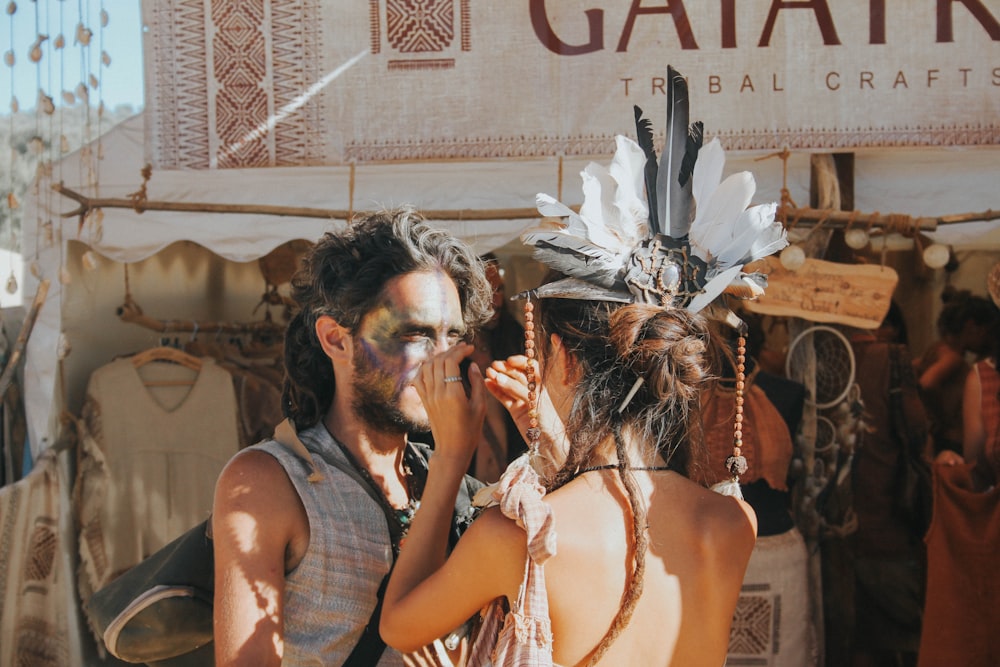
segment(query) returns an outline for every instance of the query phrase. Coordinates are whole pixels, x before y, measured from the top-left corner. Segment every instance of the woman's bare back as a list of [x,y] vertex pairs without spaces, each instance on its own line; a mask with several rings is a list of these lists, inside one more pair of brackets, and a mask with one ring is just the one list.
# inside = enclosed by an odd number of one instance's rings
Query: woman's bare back
[[[672,472],[638,472],[634,473],[648,510],[648,541],[643,589],[632,619],[599,663],[605,665],[721,665],[725,661],[730,622],[756,535],[756,519],[748,505],[710,491]],[[554,511],[558,545],[557,554],[544,565],[557,665],[575,665],[585,660],[608,629],[621,604],[631,563],[631,514],[626,496],[614,470],[589,472],[546,497]]]

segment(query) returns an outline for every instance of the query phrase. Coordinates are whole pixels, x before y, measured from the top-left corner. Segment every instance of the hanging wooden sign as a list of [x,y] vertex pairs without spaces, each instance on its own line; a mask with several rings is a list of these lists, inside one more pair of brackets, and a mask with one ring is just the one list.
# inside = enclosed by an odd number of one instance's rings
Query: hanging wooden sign
[[898,274],[892,268],[878,265],[850,265],[809,258],[796,272],[785,269],[777,257],[771,256],[749,267],[768,275],[768,285],[764,295],[753,301],[744,302],[746,309],[752,312],[770,315],[797,317],[815,322],[834,323],[866,329],[878,328],[887,313],[893,292],[898,282]]

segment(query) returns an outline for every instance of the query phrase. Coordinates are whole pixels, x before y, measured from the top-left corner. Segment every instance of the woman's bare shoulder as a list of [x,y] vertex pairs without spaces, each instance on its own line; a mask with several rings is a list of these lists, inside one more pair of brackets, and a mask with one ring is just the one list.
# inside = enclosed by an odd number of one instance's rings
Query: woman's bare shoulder
[[750,505],[741,499],[719,493],[680,476],[674,476],[670,490],[672,497],[668,502],[680,511],[672,512],[671,521],[680,522],[697,537],[699,542],[708,545],[724,543],[728,549],[743,545],[748,554],[752,548],[756,538],[757,528],[756,514]]

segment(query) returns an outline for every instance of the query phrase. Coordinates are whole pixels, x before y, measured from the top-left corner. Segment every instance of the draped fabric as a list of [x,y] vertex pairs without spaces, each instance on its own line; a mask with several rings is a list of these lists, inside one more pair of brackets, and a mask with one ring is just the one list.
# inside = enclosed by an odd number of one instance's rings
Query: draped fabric
[[919,667],[986,667],[1000,664],[1000,605],[1000,580],[995,576],[997,555],[1000,550],[1000,488],[994,487],[983,493],[974,492],[971,474],[972,464],[950,466],[934,465],[934,515],[926,538],[928,567],[926,601],[919,655]]
[[72,598],[72,580],[60,565],[63,555],[73,547],[64,540],[64,525],[69,519],[60,509],[60,496],[66,493],[66,482],[55,451],[49,448],[36,462],[31,472],[20,481],[0,488],[0,638],[0,665],[30,665],[34,667],[60,667],[71,664],[69,612]]

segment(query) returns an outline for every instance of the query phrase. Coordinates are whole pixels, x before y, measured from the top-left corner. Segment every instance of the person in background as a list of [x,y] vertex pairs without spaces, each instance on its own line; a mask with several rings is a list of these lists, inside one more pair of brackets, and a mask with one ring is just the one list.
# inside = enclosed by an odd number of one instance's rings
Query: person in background
[[[846,538],[846,569],[839,574],[853,573],[853,616],[848,619],[827,618],[827,631],[839,627],[835,639],[838,645],[845,645],[852,655],[840,657],[854,667],[915,666],[919,647],[926,571],[923,538],[926,527],[910,517],[908,508],[901,506],[900,473],[908,456],[923,457],[930,443],[927,418],[920,400],[908,347],[899,339],[906,330],[892,323],[895,316],[891,308],[884,322],[876,331],[854,330],[849,337],[856,361],[856,375],[865,426],[855,449],[851,474],[851,507],[857,518],[857,530]],[[842,586],[843,579],[825,581],[823,585]]]
[[937,321],[938,338],[921,357],[913,362],[925,408],[930,419],[935,454],[945,450],[960,452],[962,448],[962,397],[966,376],[970,368],[966,355],[972,355],[976,360],[987,352],[990,341],[989,333],[996,310],[990,300],[964,292],[946,291],[942,296],[945,303]]
[[992,336],[993,348],[985,358],[975,363],[965,382],[963,400],[963,453],[944,449],[936,456],[934,468],[934,515],[926,538],[928,557],[927,595],[924,630],[920,648],[920,667],[994,665],[1000,660],[1000,611],[996,603],[1000,596],[1000,586],[995,575],[996,555],[1000,547],[1000,489],[996,486],[1000,472],[1000,375],[997,370],[1000,359],[1000,326],[994,321]]
[[[485,266],[486,277],[492,288],[492,316],[477,332],[473,340],[475,350],[471,358],[479,367],[485,369],[495,360],[505,360],[509,357],[522,354],[524,345],[524,328],[508,308],[504,277],[504,270],[495,254],[488,253],[481,256]],[[526,451],[526,444],[510,414],[498,400],[488,394],[487,409],[481,440],[473,456],[469,474],[481,481],[488,483],[496,482],[508,464]]]
[[[292,282],[292,295],[299,308],[286,331],[283,408],[292,432],[244,449],[229,462],[217,483],[213,515],[215,563],[215,651],[218,666],[254,665],[342,664],[362,646],[366,649],[360,665],[404,665],[401,653],[385,647],[377,633],[381,586],[393,564],[421,496],[427,493],[427,450],[408,441],[407,432],[427,430],[428,413],[412,383],[422,363],[448,349],[470,350],[464,342],[489,316],[490,291],[480,260],[460,240],[430,227],[411,209],[379,212],[352,222],[343,232],[325,234],[307,255]],[[451,512],[446,520],[449,529],[440,546],[446,550],[472,517]],[[446,664],[439,651],[422,650],[419,664]],[[307,451],[297,455],[288,445],[297,438]],[[459,487],[447,491],[455,507]],[[311,457],[316,475],[304,459]]]

